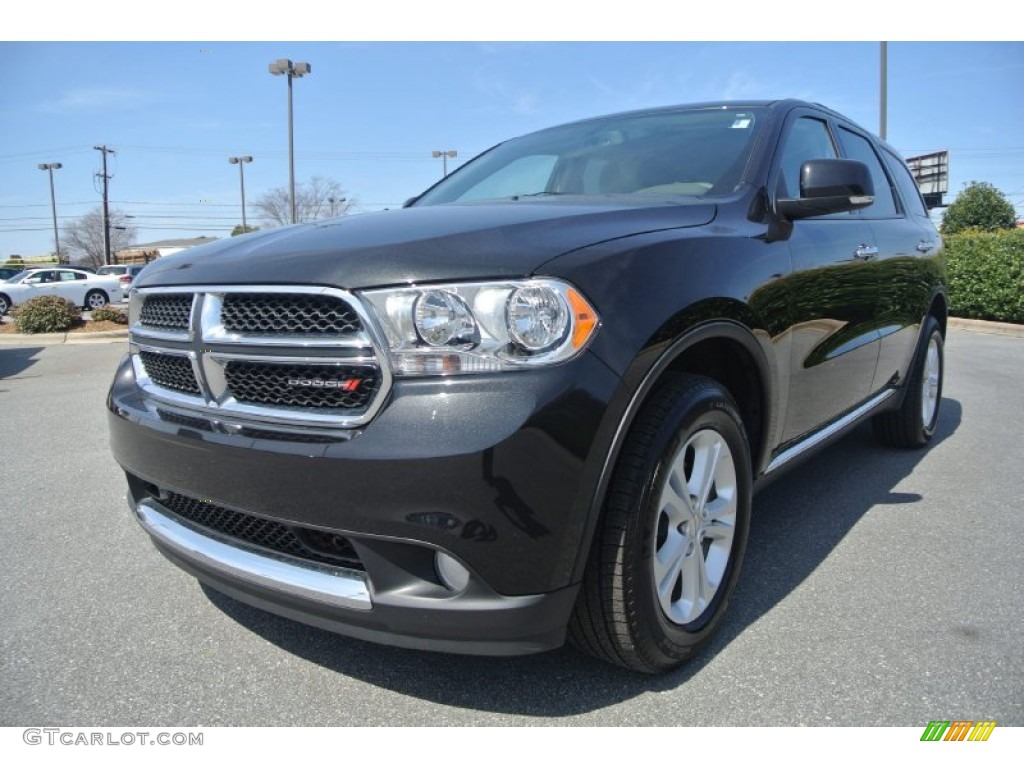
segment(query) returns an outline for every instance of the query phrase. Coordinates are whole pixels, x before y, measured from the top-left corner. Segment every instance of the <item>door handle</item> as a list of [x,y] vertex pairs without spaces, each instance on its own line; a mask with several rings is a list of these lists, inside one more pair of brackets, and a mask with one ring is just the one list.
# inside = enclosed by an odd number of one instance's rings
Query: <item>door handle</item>
[[854,254],[855,258],[861,260],[867,260],[878,254],[878,248],[865,244],[861,244],[856,250]]
[[934,247],[934,243],[922,240],[916,245],[916,250],[922,253],[927,253],[931,251]]

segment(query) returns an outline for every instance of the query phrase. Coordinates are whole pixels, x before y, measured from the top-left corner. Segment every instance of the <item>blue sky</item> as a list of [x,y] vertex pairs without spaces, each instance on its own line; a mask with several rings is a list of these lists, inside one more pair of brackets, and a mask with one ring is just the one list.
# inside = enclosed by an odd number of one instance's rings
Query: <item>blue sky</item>
[[[879,126],[879,47],[877,42],[810,43],[594,42],[481,43],[408,42],[274,43],[200,41],[195,43],[149,42],[0,43],[0,255],[36,255],[53,250],[47,175],[35,167],[40,162],[62,162],[55,175],[59,221],[64,224],[100,204],[93,176],[100,164],[97,143],[116,148],[110,194],[116,208],[135,217],[139,242],[201,235],[224,236],[241,219],[237,167],[226,162],[229,155],[250,154],[256,159],[245,168],[247,201],[287,181],[286,82],[267,73],[268,63],[282,57],[312,62],[312,75],[295,82],[296,175],[300,182],[316,174],[338,180],[363,211],[398,205],[433,182],[442,170],[431,150],[457,149],[461,161],[505,138],[577,118],[642,107],[706,100],[797,97],[825,103],[875,132]],[[889,43],[889,142],[905,154],[950,149],[951,193],[972,179],[992,182],[1011,199],[1024,219],[1024,43]]]

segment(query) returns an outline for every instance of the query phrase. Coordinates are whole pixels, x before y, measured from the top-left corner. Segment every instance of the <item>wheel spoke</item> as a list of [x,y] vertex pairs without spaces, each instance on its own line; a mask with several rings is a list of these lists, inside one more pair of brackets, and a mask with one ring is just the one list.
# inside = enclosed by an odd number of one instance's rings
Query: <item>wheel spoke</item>
[[732,525],[734,521],[737,504],[734,487],[719,487],[717,498],[705,506],[705,520],[708,522],[720,522]]
[[670,526],[674,527],[688,520],[692,512],[690,501],[685,492],[681,492],[677,488],[686,488],[681,482],[681,471],[680,467],[672,466],[668,480],[665,484],[660,501],[660,511],[667,515]]
[[697,561],[698,581],[698,614],[702,612],[709,602],[714,590],[709,583],[709,577],[707,568],[707,564],[699,547],[694,559]]
[[[722,442],[716,433],[711,433],[711,437],[706,440],[693,440],[695,453],[693,470],[690,483],[691,493],[696,497],[695,512],[703,510],[714,482],[722,449]],[[699,432],[697,438],[702,436]]]
[[731,521],[717,520],[701,528],[701,537],[718,542],[727,543],[731,541],[734,535],[734,527]]
[[671,604],[671,597],[675,583],[683,563],[689,544],[689,538],[673,529],[669,533],[668,537],[662,547],[655,554],[654,570],[655,580],[660,598],[666,611]]
[[694,553],[683,561],[682,574],[682,592],[681,597],[677,604],[679,616],[683,623],[688,623],[701,613],[700,601],[702,586],[706,578],[703,572],[703,558],[699,551]]

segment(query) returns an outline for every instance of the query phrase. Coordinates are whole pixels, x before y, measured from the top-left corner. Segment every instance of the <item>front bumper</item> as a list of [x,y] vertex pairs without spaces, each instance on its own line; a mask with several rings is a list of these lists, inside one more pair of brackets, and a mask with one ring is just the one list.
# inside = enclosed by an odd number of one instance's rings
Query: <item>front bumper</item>
[[[160,551],[206,584],[254,606],[346,635],[399,646],[468,653],[509,654],[543,651],[561,645],[577,589],[571,577],[580,557],[594,486],[605,456],[602,427],[619,380],[595,357],[586,353],[569,364],[540,371],[397,382],[386,406],[370,425],[327,439],[308,440],[242,432],[234,425],[180,417],[139,392],[130,363],[120,366],[108,399],[112,449],[129,477],[130,505]],[[178,517],[164,502],[168,494],[180,494],[263,521],[347,538],[357,554],[362,570],[307,560],[227,537]],[[459,591],[446,587],[433,568],[436,552],[448,553],[470,571],[469,585]]]

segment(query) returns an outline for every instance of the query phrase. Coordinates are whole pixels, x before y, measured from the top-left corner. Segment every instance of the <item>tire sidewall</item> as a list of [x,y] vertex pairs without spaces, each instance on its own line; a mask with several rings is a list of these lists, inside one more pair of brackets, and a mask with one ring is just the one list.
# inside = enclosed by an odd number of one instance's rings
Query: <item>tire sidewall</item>
[[[721,620],[737,581],[748,535],[752,484],[748,444],[735,406],[723,391],[712,385],[678,401],[662,423],[652,442],[645,469],[647,479],[635,510],[633,527],[627,545],[630,562],[633,566],[631,597],[635,609],[637,638],[646,655],[655,657],[660,665],[690,656],[712,636]],[[660,511],[658,507],[662,488],[677,452],[693,434],[703,429],[711,429],[721,435],[731,451],[737,475],[737,506],[734,539],[724,580],[706,611],[691,624],[677,625],[666,617],[657,598],[653,572],[654,533]]]
[[917,414],[921,413],[921,400],[923,396],[922,389],[929,347],[934,340],[937,346],[939,375],[935,409],[930,424],[925,424],[921,418],[921,435],[925,441],[931,440],[935,433],[939,418],[943,391],[945,362],[944,357],[944,342],[938,324],[932,321],[929,326],[916,377],[917,405]]
[[[87,293],[85,300],[85,305],[87,309],[91,311],[94,310],[99,309],[109,304],[109,298],[101,291],[94,289]],[[103,302],[100,306],[93,307],[90,300],[95,296],[103,297]]]

